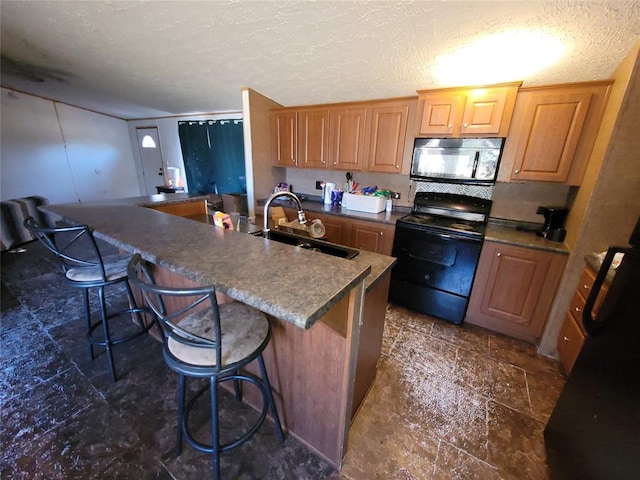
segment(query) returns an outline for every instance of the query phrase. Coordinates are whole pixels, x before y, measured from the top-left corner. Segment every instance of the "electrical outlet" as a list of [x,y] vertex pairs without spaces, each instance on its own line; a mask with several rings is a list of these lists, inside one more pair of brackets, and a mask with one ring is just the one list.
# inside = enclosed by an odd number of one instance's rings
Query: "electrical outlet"
[[399,192],[393,192],[392,197],[394,199],[400,199],[400,197],[401,197]]
[[322,181],[316,181],[316,187],[315,185],[316,190],[321,190],[322,188],[321,183],[322,185]]

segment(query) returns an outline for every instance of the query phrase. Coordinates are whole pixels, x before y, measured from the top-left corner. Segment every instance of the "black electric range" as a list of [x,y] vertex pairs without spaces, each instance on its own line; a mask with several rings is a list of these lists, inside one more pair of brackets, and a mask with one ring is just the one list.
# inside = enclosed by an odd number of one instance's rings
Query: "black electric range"
[[393,252],[398,261],[392,272],[389,300],[396,304],[458,324],[462,323],[465,315],[492,203],[490,200],[464,195],[428,192],[417,192],[411,214],[397,220]]

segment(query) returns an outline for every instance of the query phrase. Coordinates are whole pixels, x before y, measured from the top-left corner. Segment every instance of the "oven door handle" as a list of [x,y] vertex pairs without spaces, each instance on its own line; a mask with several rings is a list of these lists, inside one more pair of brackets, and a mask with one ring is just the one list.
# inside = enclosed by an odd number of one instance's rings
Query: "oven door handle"
[[478,151],[476,151],[474,160],[472,170],[471,178],[475,179],[476,177],[477,169],[479,161],[480,152]]
[[429,263],[436,264],[444,266],[449,267],[453,266],[455,263],[455,255],[452,262],[451,263],[438,261],[424,257],[419,256],[411,253],[408,253],[408,258],[413,259]]

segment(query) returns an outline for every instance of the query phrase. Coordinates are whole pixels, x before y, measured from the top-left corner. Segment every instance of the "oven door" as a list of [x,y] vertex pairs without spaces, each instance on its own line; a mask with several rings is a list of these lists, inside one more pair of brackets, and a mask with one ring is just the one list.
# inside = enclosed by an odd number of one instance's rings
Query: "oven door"
[[465,314],[482,244],[482,238],[471,238],[459,235],[440,232],[436,230],[405,224],[398,221],[394,242],[393,254],[398,260],[392,271],[390,294],[390,300],[405,307],[461,324]]

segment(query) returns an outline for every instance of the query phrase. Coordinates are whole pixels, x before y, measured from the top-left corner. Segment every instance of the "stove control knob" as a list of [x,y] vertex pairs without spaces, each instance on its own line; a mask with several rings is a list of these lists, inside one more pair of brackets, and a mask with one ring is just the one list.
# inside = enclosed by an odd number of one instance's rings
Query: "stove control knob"
[[424,277],[425,280],[429,280],[431,278],[430,274],[425,274]]

